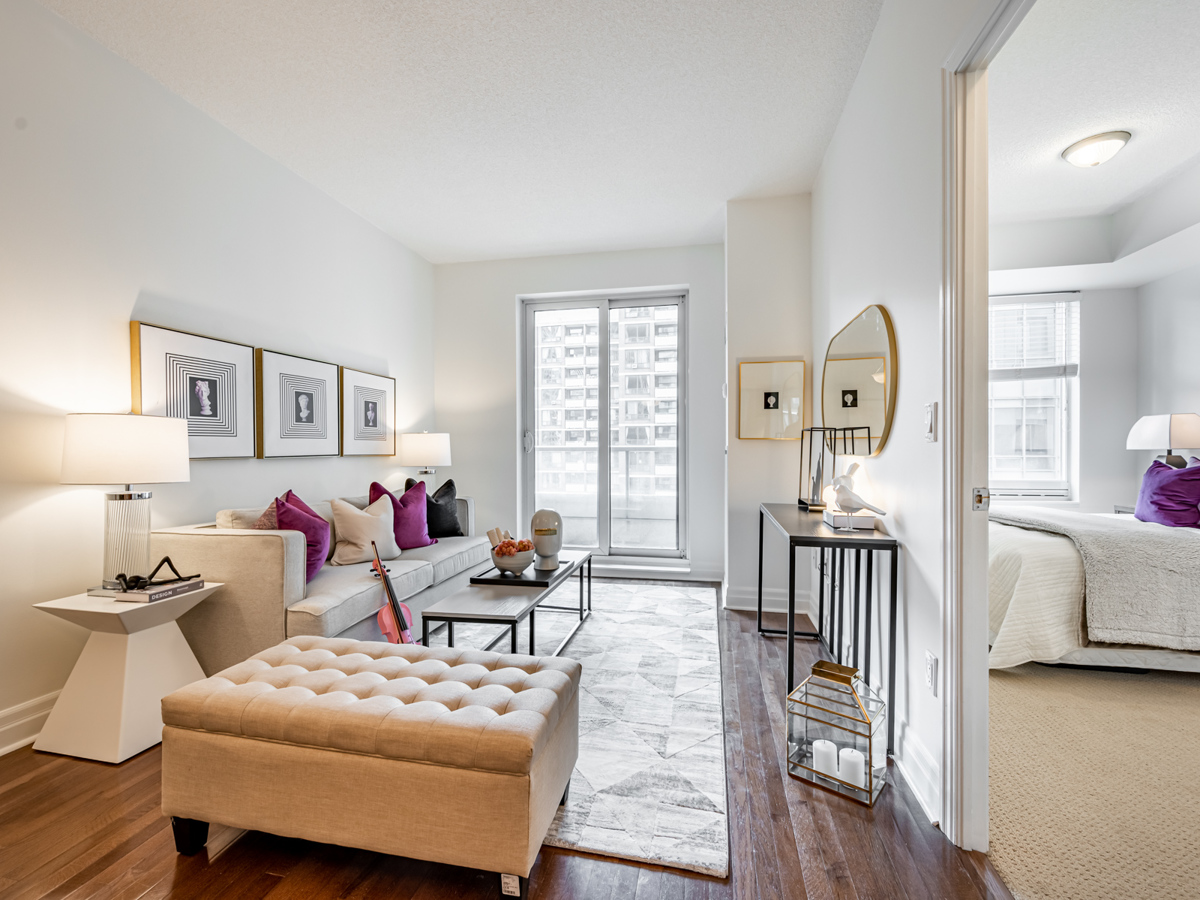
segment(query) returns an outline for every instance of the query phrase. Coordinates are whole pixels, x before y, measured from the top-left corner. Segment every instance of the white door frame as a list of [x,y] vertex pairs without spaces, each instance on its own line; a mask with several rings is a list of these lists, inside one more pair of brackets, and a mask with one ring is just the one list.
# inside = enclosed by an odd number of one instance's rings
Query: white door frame
[[943,294],[942,298],[943,396],[944,595],[943,638],[944,679],[941,828],[954,843],[968,850],[988,850],[988,824],[987,513],[973,509],[973,488],[987,486],[987,368],[988,218],[986,68],[1032,6],[1035,0],[991,0],[971,24],[945,64],[943,71]]

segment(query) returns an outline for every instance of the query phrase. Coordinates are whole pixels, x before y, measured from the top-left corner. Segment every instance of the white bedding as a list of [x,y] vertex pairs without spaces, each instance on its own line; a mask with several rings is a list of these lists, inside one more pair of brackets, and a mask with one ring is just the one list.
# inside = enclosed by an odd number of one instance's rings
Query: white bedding
[[1099,666],[1134,667],[1200,672],[1200,653],[1123,644],[1089,642],[1084,619],[1085,582],[1082,558],[1072,539],[1064,536],[989,521],[989,668],[1006,668],[1033,661]]
[[1032,661],[1053,661],[1088,644],[1083,622],[1084,577],[1081,556],[1069,537],[989,522],[989,618],[989,668],[1006,668]]

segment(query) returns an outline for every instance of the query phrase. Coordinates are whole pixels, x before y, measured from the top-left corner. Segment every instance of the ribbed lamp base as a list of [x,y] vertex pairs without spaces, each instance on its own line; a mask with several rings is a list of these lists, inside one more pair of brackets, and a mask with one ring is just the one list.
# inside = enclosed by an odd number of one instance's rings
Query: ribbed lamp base
[[105,547],[103,585],[107,590],[120,588],[117,574],[147,576],[150,571],[151,492],[118,492],[106,494]]

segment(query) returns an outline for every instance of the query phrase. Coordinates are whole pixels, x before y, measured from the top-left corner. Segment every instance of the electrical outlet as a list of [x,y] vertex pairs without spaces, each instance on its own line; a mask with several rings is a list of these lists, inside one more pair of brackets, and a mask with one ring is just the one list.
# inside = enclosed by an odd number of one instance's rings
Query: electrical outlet
[[938,661],[936,656],[931,651],[926,651],[925,658],[925,685],[936,698],[937,695],[937,667]]

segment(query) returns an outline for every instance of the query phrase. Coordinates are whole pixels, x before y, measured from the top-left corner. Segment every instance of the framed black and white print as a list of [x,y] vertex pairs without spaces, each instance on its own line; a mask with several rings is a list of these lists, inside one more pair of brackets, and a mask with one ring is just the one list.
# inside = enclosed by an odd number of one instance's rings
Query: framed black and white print
[[255,367],[252,347],[132,320],[131,325],[132,409],[134,413],[182,418],[188,421],[189,449],[191,459],[220,458],[246,458],[255,456]]
[[738,367],[739,393],[738,438],[744,440],[795,440],[801,437],[806,414],[807,398],[805,379],[805,361],[796,359],[786,360],[740,360]]
[[342,367],[341,372],[342,420],[342,452],[343,456],[394,455],[396,451],[395,426],[395,403],[396,383],[394,378],[376,375]]
[[338,365],[257,348],[254,352],[259,389],[258,446],[260,458],[323,456],[338,456],[340,439],[339,370]]

